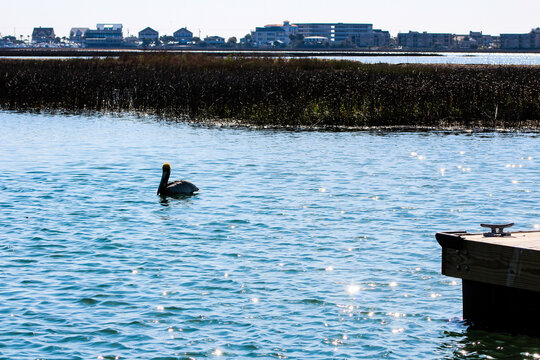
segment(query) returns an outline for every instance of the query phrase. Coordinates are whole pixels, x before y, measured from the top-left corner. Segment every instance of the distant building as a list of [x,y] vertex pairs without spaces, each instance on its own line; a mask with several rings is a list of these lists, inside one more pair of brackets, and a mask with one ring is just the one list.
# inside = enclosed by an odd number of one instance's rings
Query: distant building
[[83,27],[78,27],[76,28],[72,28],[70,31],[70,41],[74,42],[81,43],[84,41],[84,37],[89,28]]
[[540,28],[535,28],[537,29],[532,29],[530,33],[524,34],[501,34],[500,37],[501,49],[540,49]]
[[277,42],[287,44],[290,42],[290,35],[296,35],[298,31],[298,27],[296,25],[292,25],[289,21],[284,21],[283,25],[276,24],[266,25],[263,27],[258,27],[253,31],[251,33],[251,38],[252,42],[259,46],[272,45]]
[[389,46],[390,40],[390,36],[389,32],[378,29],[373,29],[373,24],[357,23],[297,23],[298,30],[298,34],[305,38],[316,37],[324,37],[333,43],[351,43],[361,47],[384,47]]
[[223,37],[215,36],[206,36],[208,37],[204,38],[205,43],[209,44],[210,45],[220,45],[225,44],[225,40]]
[[373,32],[373,24],[354,24],[342,23],[333,24],[334,37],[333,41],[338,42],[344,42],[348,40],[352,40],[354,37],[359,39],[363,38],[365,43],[369,42],[368,38]]
[[49,28],[37,27],[33,29],[32,38],[32,42],[35,43],[51,43],[55,41],[56,37],[53,28]]
[[113,47],[122,46],[123,36],[122,28],[123,29],[122,24],[97,24],[97,29],[91,29],[86,31],[85,36],[85,43],[87,47]]
[[470,31],[469,36],[477,42],[478,49],[479,48],[491,48],[495,46],[496,44],[497,37],[495,36],[489,35],[485,35],[481,32],[478,32]]
[[350,43],[362,47],[381,47],[388,46],[390,42],[390,35],[388,31],[373,29],[373,24],[351,23],[298,23],[292,24],[288,21],[284,21],[283,25],[267,25],[263,27],[258,27],[251,33],[252,41],[259,46],[266,45],[271,45],[276,42],[286,44],[290,43],[291,35],[301,35],[305,43],[310,45],[329,43]]
[[350,40],[354,44],[360,47],[388,47],[390,43],[390,33],[387,31],[377,30],[377,29],[367,33],[351,34],[349,38],[345,40]]
[[422,32],[424,33],[409,31],[409,33],[398,33],[398,46],[407,49],[434,49],[432,50],[449,49],[454,46],[454,36],[449,33],[432,33]]
[[193,39],[193,33],[186,28],[185,27],[180,29],[173,33],[173,37],[174,37],[176,42],[180,44],[187,44],[187,43],[192,41]]
[[333,28],[336,24],[324,23],[300,23],[296,25],[298,29],[298,35],[302,35],[304,38],[309,37],[317,36],[318,37],[324,37],[331,41],[335,41],[335,32]]
[[159,39],[159,32],[149,27],[147,27],[139,32],[138,35],[138,39],[144,43],[145,42],[150,43],[157,42]]
[[473,50],[480,49],[493,48],[498,45],[498,36],[485,35],[481,32],[470,31],[468,35],[453,35],[453,48],[457,49],[466,50]]

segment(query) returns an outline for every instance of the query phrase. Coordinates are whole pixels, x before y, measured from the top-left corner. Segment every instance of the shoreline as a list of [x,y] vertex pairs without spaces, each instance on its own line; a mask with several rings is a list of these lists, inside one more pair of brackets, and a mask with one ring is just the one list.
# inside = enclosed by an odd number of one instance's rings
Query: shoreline
[[540,121],[530,121],[528,125],[519,128],[505,127],[463,127],[459,125],[431,126],[398,125],[372,126],[334,126],[330,128],[322,126],[310,126],[300,125],[296,126],[280,125],[260,125],[229,119],[194,119],[187,115],[181,115],[172,117],[148,112],[142,112],[131,110],[118,111],[100,110],[78,110],[57,108],[53,109],[34,108],[20,109],[11,109],[0,106],[0,112],[19,114],[32,114],[50,116],[84,116],[92,117],[109,116],[114,118],[131,117],[142,119],[153,118],[157,121],[168,123],[174,122],[187,124],[191,126],[221,129],[267,131],[300,132],[340,133],[369,132],[392,133],[425,133],[458,134],[508,133],[517,134],[540,134]]

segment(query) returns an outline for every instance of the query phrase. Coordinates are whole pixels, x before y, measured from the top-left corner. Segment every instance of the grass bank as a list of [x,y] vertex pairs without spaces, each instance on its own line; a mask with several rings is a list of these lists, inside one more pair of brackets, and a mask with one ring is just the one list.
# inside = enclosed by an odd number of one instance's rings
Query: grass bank
[[540,66],[407,65],[365,64],[347,61],[330,61],[306,59],[244,58],[222,57],[203,55],[162,55],[123,55],[116,59],[30,60],[0,60],[0,107],[7,109],[28,110],[59,109],[71,111],[135,111],[176,118],[186,118],[203,121],[233,121],[239,124],[279,127],[314,127],[328,129],[374,127],[434,127],[540,129]]

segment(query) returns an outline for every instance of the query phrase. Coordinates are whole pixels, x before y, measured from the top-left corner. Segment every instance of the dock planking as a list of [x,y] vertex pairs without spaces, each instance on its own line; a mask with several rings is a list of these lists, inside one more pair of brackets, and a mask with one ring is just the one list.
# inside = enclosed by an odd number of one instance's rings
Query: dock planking
[[476,327],[487,328],[540,335],[538,324],[540,320],[540,231],[523,231],[511,233],[506,236],[495,236],[487,237],[483,234],[471,234],[464,232],[454,232],[436,233],[436,239],[442,247],[442,275],[463,279],[463,318]]

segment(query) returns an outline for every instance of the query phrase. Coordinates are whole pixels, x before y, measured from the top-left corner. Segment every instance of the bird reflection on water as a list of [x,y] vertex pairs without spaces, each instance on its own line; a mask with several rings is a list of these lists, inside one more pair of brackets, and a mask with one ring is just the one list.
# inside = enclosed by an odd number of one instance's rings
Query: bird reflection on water
[[178,194],[180,195],[166,196],[168,197],[162,196],[159,197],[159,202],[161,206],[168,207],[174,205],[174,202],[180,202],[186,204],[192,203],[193,197],[199,194],[190,195],[186,195]]

